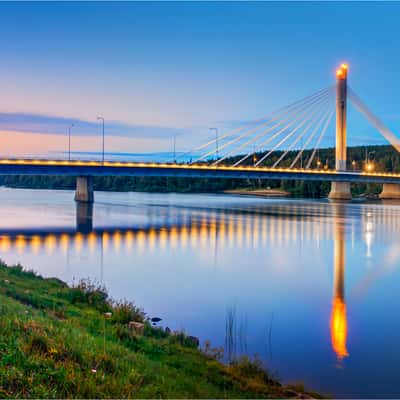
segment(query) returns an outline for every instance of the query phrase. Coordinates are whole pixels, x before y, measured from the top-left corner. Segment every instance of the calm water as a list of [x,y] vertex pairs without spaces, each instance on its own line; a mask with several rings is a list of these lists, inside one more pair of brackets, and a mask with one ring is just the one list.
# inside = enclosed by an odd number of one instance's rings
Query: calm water
[[[198,195],[115,193],[97,193],[92,218],[90,209],[81,208],[77,210],[70,191],[33,191],[0,188],[0,257],[9,263],[20,262],[46,276],[55,276],[70,282],[89,277],[104,283],[113,297],[133,300],[152,316],[162,316],[164,325],[174,329],[184,329],[202,340],[210,339],[213,346],[227,346],[231,354],[245,352],[258,355],[277,376],[288,382],[303,382],[310,388],[343,397],[400,397],[397,368],[400,361],[399,319],[400,206],[387,204],[331,204],[325,201],[280,200],[218,195]],[[226,342],[226,322],[234,316],[233,338]]]

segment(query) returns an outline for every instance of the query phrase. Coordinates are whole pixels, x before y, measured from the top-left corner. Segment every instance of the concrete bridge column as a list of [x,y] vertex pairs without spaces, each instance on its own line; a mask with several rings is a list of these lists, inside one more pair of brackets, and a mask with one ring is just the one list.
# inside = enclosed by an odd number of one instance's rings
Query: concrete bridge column
[[400,184],[386,183],[384,185],[383,183],[383,188],[381,194],[378,196],[382,199],[395,199],[400,200]]
[[92,178],[91,176],[78,176],[76,179],[76,186],[75,201],[80,202],[89,203],[93,203],[94,199],[93,187]]
[[[346,141],[346,134],[347,136],[346,127],[347,103],[347,65],[343,64],[337,71],[336,98],[336,151],[335,158],[336,164],[335,166],[337,171],[346,171],[347,154]],[[351,200],[350,182],[332,182],[329,198],[335,200]]]

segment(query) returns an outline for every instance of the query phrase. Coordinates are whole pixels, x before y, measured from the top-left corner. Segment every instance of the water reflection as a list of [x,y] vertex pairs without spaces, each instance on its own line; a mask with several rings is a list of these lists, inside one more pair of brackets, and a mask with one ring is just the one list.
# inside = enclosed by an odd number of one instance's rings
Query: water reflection
[[[48,231],[36,228],[0,232],[0,251],[21,253],[28,250],[35,254],[44,253],[50,256],[58,252],[65,254],[72,250],[76,254],[86,251],[93,253],[99,247],[101,251],[101,267],[103,271],[103,258],[109,252],[118,253],[122,251],[129,253],[135,250],[137,254],[149,254],[168,247],[173,249],[189,247],[203,251],[213,251],[215,266],[218,255],[218,249],[224,247],[237,249],[243,247],[255,249],[266,244],[275,245],[291,242],[314,241],[318,247],[321,241],[333,238],[333,264],[334,268],[332,308],[330,322],[331,345],[339,361],[348,356],[347,341],[347,324],[345,292],[346,244],[346,226],[356,215],[362,218],[364,229],[364,239],[367,247],[366,256],[370,258],[373,239],[374,220],[378,219],[386,229],[395,223],[390,213],[371,212],[343,204],[315,204],[311,207],[291,205],[273,205],[268,208],[255,208],[249,209],[187,212],[183,210],[179,213],[174,212],[173,216],[156,209],[155,214],[147,218],[151,222],[141,226],[93,228],[93,208],[92,204],[76,203],[76,229],[54,228]],[[167,218],[160,221],[162,215]],[[398,229],[398,221],[394,227]],[[330,217],[331,224],[327,223]]]
[[334,204],[333,207],[336,213],[333,223],[334,233],[333,231],[334,241],[334,273],[333,296],[331,320],[330,326],[331,330],[331,339],[332,347],[340,361],[349,355],[346,344],[347,340],[347,322],[345,296],[345,276],[346,254],[346,242],[345,217],[346,207],[342,204]]
[[[339,384],[344,394],[362,394],[351,380],[370,357],[378,366],[389,360],[379,358],[394,350],[376,349],[372,342],[377,336],[383,347],[390,342],[382,335],[394,335],[400,328],[395,317],[395,301],[385,301],[384,310],[375,311],[390,294],[395,300],[398,290],[396,286],[400,252],[396,239],[400,232],[400,207],[369,204],[335,204],[320,202],[234,199],[208,196],[192,196],[168,198],[137,197],[124,200],[123,196],[99,194],[100,201],[92,207],[72,206],[70,199],[63,199],[50,211],[46,208],[47,219],[38,216],[39,205],[29,210],[25,200],[19,207],[0,205],[0,255],[8,262],[19,261],[47,276],[56,276],[67,281],[90,276],[105,283],[114,297],[124,297],[137,302],[150,312],[162,315],[171,328],[183,328],[204,340],[209,338],[214,346],[224,346],[225,317],[227,306],[235,306],[238,325],[238,352],[261,353],[283,379],[304,381],[311,387],[335,394]],[[380,375],[380,381],[393,377],[386,372]],[[274,351],[273,361],[270,354],[272,343]],[[371,372],[363,370],[365,377]]]

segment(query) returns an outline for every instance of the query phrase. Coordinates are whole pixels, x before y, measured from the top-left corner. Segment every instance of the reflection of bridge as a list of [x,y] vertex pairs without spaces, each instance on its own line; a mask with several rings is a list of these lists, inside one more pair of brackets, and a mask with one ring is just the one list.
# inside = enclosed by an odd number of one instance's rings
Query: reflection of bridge
[[[194,160],[186,164],[174,162],[168,164],[97,161],[51,160],[0,160],[0,175],[68,175],[77,177],[76,201],[93,202],[92,176],[154,176],[200,178],[303,180],[322,180],[332,182],[330,199],[351,199],[350,182],[383,183],[383,198],[400,198],[400,173],[347,172],[346,137],[347,96],[356,107],[383,136],[400,152],[400,142],[368,109],[359,98],[347,85],[347,65],[343,64],[337,71],[336,96],[336,108],[332,101],[333,87],[328,87],[277,111],[226,133],[184,154]],[[327,165],[323,168],[318,156],[318,148],[329,126],[336,110],[336,168],[330,170]],[[303,154],[306,149],[313,149],[309,158],[303,166]],[[293,160],[285,161],[290,152],[297,153]]]
[[[267,207],[251,203],[247,207],[242,205],[239,209],[218,209],[214,210],[197,208],[193,210],[183,209],[180,215],[172,217],[168,214],[152,213],[146,215],[151,222],[136,226],[93,227],[93,206],[77,202],[77,213],[76,228],[34,228],[0,229],[0,251],[26,248],[54,250],[65,245],[77,241],[83,244],[103,239],[113,245],[125,245],[130,246],[134,243],[146,244],[153,241],[155,245],[172,242],[180,246],[203,244],[209,247],[218,235],[219,244],[241,248],[250,244],[255,248],[268,244],[279,245],[289,241],[295,243],[304,240],[328,240],[333,238],[336,245],[346,240],[339,239],[345,235],[344,223],[360,216],[362,210],[361,228],[360,233],[368,248],[371,244],[369,235],[373,225],[375,233],[382,229],[385,233],[400,234],[400,214],[398,209],[371,205],[352,207],[339,204],[319,203],[300,204],[293,202],[272,204]],[[339,246],[335,252],[335,263],[344,262],[343,247]],[[297,223],[293,224],[294,219]]]

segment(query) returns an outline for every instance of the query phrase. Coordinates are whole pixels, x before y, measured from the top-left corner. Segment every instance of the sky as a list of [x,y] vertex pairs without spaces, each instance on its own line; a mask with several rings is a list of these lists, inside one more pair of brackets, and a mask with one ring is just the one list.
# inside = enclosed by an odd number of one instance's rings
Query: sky
[[[134,2],[1,3],[0,8],[0,155],[19,155],[66,154],[68,127],[73,123],[71,145],[73,153],[101,151],[101,123],[95,119],[99,115],[105,117],[106,151],[110,153],[163,153],[172,151],[175,135],[177,151],[185,151],[208,140],[212,134],[209,127],[217,127],[221,133],[242,122],[257,118],[334,83],[336,67],[344,61],[350,65],[349,85],[387,126],[400,136],[400,54],[398,50],[400,39],[400,3],[353,3],[283,2],[277,3],[241,2],[150,2],[146,3]],[[348,145],[386,143],[380,135],[350,109],[348,121]],[[323,145],[331,146],[335,143],[333,129],[325,138]]]

